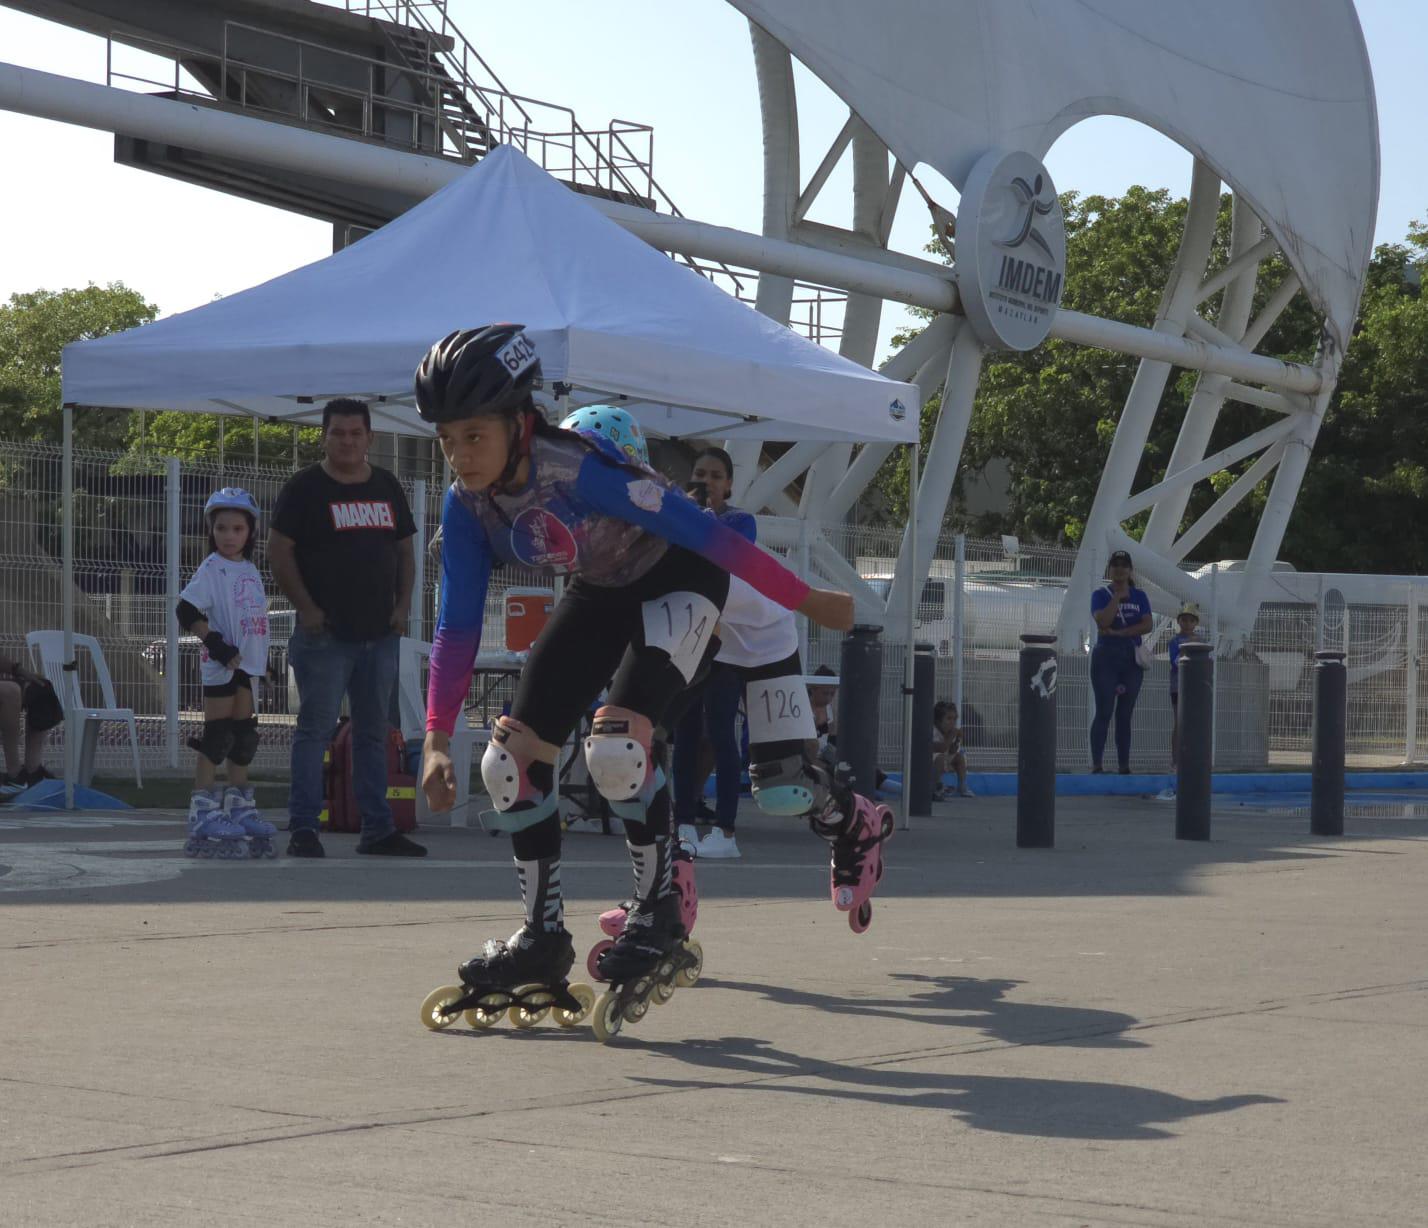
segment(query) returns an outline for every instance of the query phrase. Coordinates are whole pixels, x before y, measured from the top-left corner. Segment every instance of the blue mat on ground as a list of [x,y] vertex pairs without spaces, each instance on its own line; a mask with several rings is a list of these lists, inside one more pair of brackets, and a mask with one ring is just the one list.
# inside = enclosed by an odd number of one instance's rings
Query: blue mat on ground
[[[6,809],[13,811],[18,809],[41,810],[65,810],[65,786],[62,780],[48,779],[34,785],[13,797]],[[125,810],[133,808],[117,798],[89,787],[76,785],[74,789],[74,810]]]

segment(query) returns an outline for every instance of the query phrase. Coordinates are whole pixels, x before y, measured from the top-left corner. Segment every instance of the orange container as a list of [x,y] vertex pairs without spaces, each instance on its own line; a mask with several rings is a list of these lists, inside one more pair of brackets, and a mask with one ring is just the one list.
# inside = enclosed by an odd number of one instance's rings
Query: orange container
[[529,649],[548,621],[554,605],[554,590],[547,588],[509,588],[505,594],[505,638],[507,651],[519,652]]

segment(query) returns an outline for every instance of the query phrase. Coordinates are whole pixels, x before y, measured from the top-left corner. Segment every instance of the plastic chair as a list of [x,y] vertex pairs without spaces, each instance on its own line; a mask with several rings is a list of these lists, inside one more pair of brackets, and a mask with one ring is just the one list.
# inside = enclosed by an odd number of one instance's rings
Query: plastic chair
[[84,703],[77,670],[64,669],[64,631],[31,631],[25,639],[33,662],[52,685],[68,718],[83,721],[78,770],[78,784],[87,786],[92,782],[100,726],[107,721],[122,722],[128,727],[135,781],[142,788],[142,781],[134,709],[117,707],[111,678],[101,645],[95,637],[77,634],[72,637],[77,662],[80,650],[89,652],[99,684],[103,707],[92,707]]
[[[432,646],[428,643],[403,636],[399,645],[398,698],[401,731],[405,739],[424,739],[426,730],[426,697],[422,684],[423,662],[429,660]],[[450,755],[456,775],[456,797],[450,820],[452,827],[467,827],[466,815],[469,808],[471,768],[477,745],[484,746],[489,740],[489,734],[470,726],[463,714],[458,720],[450,739]],[[421,786],[422,767],[418,767],[415,794],[417,822],[432,817]]]

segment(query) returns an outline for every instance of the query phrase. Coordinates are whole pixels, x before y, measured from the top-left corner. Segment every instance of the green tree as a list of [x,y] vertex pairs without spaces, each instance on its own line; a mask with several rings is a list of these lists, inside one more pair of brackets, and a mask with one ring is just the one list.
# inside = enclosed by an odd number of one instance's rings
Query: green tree
[[[138,292],[116,281],[106,286],[90,285],[82,289],[42,290],[12,295],[8,303],[0,306],[0,438],[56,442],[62,437],[61,352],[66,344],[128,329],[154,320],[158,309]],[[123,417],[108,411],[80,411],[75,428],[84,446],[120,447],[128,426]]]
[[[1419,530],[1428,482],[1428,424],[1420,427],[1428,362],[1428,325],[1416,278],[1428,251],[1428,233],[1415,224],[1406,246],[1384,245],[1374,253],[1358,325],[1281,553],[1301,569],[1422,570],[1428,557],[1428,526]],[[1027,354],[999,355],[984,367],[963,456],[963,472],[979,472],[992,458],[1005,458],[1010,468],[1009,509],[1001,515],[968,517],[957,486],[948,522],[975,534],[1010,532],[1030,540],[1079,542],[1138,359],[1054,340]],[[1067,236],[1066,307],[1145,326],[1151,325],[1180,241],[1187,203],[1166,193],[1133,186],[1122,198],[1062,196]],[[1198,376],[1194,371],[1179,371],[1167,387],[1146,447],[1137,488],[1162,477]],[[1319,339],[1316,314],[1301,293],[1262,342],[1262,351],[1309,362]],[[1199,547],[1202,558],[1245,557],[1269,487],[1266,481]],[[1227,401],[1208,447],[1211,453],[1277,419],[1274,412]],[[878,481],[883,501],[895,519],[906,509],[906,458],[898,454],[885,465]],[[1188,526],[1255,458],[1196,486],[1183,523]],[[1230,201],[1223,198],[1211,259],[1212,270],[1228,258]],[[1262,266],[1256,311],[1288,271],[1279,257]],[[928,442],[938,407],[935,401],[924,410],[923,439]],[[1213,300],[1201,308],[1211,320],[1219,304]]]

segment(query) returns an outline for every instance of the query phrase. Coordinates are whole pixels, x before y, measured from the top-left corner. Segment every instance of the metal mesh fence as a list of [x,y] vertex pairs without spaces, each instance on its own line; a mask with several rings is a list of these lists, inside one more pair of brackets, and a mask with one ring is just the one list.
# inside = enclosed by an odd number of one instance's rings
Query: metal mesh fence
[[[202,725],[197,642],[179,640],[178,737],[172,737],[167,701],[169,615],[175,602],[169,579],[169,506],[178,499],[181,586],[207,552],[202,506],[217,485],[243,485],[268,512],[293,465],[255,465],[234,460],[183,461],[174,488],[164,458],[76,450],[74,487],[76,631],[99,639],[120,705],[135,709],[145,770],[190,764],[182,743]],[[1406,579],[1379,586],[1374,602],[1344,602],[1333,589],[1314,600],[1266,601],[1243,649],[1216,662],[1216,763],[1224,768],[1306,765],[1309,761],[1314,651],[1322,646],[1346,651],[1349,683],[1349,755],[1352,766],[1391,765],[1418,759],[1418,731],[1428,728],[1428,685],[1418,664],[1428,658],[1428,624],[1419,606],[1428,590]],[[972,770],[1012,770],[1016,759],[1016,673],[1021,634],[1053,632],[1076,557],[1069,549],[947,536],[940,538],[917,607],[915,638],[934,646],[938,698],[958,701]],[[0,656],[24,657],[26,632],[62,626],[62,469],[58,446],[10,442],[0,450]],[[853,572],[866,583],[859,617],[867,617],[888,594],[903,534],[894,528],[811,526],[767,538],[792,567],[829,587],[850,588]],[[270,594],[270,683],[261,689],[259,771],[285,771],[296,710],[286,650],[296,617],[271,577],[261,535],[255,559]],[[1159,616],[1151,642],[1157,656],[1145,679],[1135,712],[1132,767],[1139,772],[1168,770],[1171,729],[1166,648],[1173,621]],[[1091,711],[1088,653],[1062,649],[1058,682],[1059,768],[1066,772],[1086,769]],[[884,630],[879,756],[885,770],[900,769],[903,741],[903,636],[901,625]],[[504,597],[509,587],[550,587],[549,577],[507,566],[493,573],[481,651],[505,649]],[[419,542],[431,543],[440,522],[440,482],[407,476],[401,481],[421,525]],[[471,718],[486,724],[510,702],[514,680],[492,673],[473,682]],[[419,568],[421,599],[411,629],[429,641],[437,613],[439,562],[428,549]],[[805,627],[805,669],[840,666],[841,636]],[[102,772],[128,770],[127,733],[117,724],[105,727],[96,763]],[[97,681],[82,655],[79,676],[87,702],[98,702]],[[62,759],[62,729],[46,747],[53,770]],[[1213,636],[1217,614],[1208,609],[1202,627]]]

